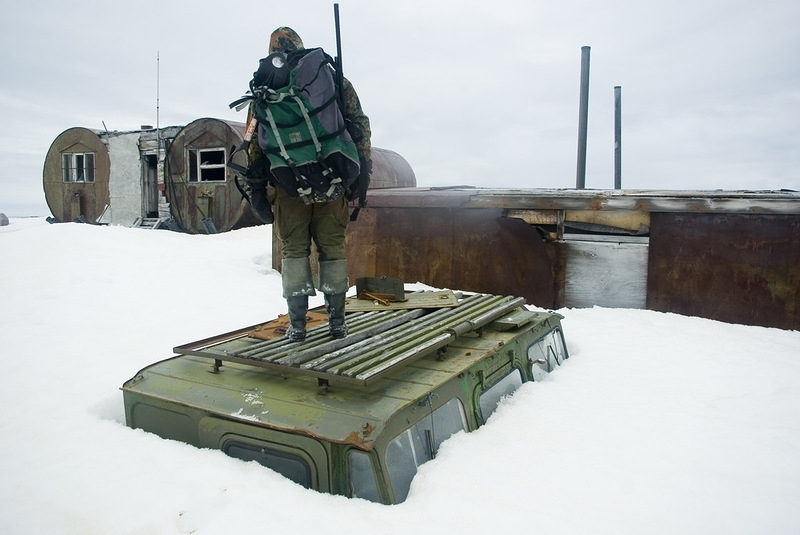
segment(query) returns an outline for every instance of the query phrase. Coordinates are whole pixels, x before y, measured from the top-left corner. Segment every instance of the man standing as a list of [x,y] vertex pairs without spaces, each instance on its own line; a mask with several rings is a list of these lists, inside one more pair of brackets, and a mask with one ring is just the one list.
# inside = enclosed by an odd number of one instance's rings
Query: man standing
[[[323,292],[331,336],[336,339],[345,337],[347,333],[345,318],[345,296],[349,286],[345,248],[345,230],[350,218],[347,195],[344,191],[333,196],[313,195],[313,202],[291,194],[276,181],[272,181],[275,186],[274,197],[269,200],[273,205],[276,229],[282,245],[282,282],[283,296],[286,300],[290,322],[286,335],[291,342],[305,341],[308,297],[316,294],[310,261],[311,243],[315,244],[319,257],[318,282],[316,288]],[[368,178],[371,168],[371,133],[369,120],[362,110],[358,96],[348,80],[344,78],[341,89],[344,107],[343,113],[347,129],[357,149],[360,165],[360,173]],[[278,52],[287,53],[303,50],[303,42],[295,31],[288,27],[279,27],[270,36],[269,54]],[[250,146],[250,161],[259,156],[260,150],[258,141]]]

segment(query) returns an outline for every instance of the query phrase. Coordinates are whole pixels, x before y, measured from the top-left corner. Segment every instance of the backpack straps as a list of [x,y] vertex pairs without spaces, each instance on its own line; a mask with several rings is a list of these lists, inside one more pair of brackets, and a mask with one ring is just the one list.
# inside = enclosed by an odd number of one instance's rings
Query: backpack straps
[[[233,158],[236,153],[247,150],[249,146],[258,123],[256,117],[253,116],[245,131],[242,142],[238,147],[232,146],[231,151],[226,166],[234,170],[236,185],[240,192],[245,196],[243,191],[238,182],[237,178],[239,174],[247,179],[248,169],[240,165],[233,162]],[[249,96],[247,97],[243,97],[230,105],[231,109],[236,105],[240,105],[244,102],[253,99]]]
[[292,96],[297,103],[301,111],[305,121],[316,151],[317,160],[322,167],[324,176],[330,180],[329,189],[325,192],[325,196],[331,198],[335,193],[337,185],[342,183],[342,179],[334,173],[333,169],[326,163],[322,150],[322,146],[318,138],[314,127],[309,116],[308,110],[300,97],[292,92]]
[[[303,175],[298,171],[295,161],[289,156],[271,110],[269,106],[265,106],[265,111],[267,119],[276,141],[279,147],[279,153],[292,171],[297,181],[298,186],[296,190],[298,194],[306,203],[312,193],[312,189]],[[279,98],[280,100],[285,96],[282,94]]]
[[[317,159],[323,170],[322,174],[330,179],[329,189],[323,194],[330,199],[335,193],[338,185],[343,183],[341,177],[337,176],[325,160],[322,150],[322,145],[318,137],[307,108],[303,100],[292,87],[288,92],[278,94],[273,91],[270,92],[278,96],[268,101],[277,103],[285,98],[291,98],[296,102],[305,122],[315,150]],[[270,128],[278,146],[278,153],[292,171],[298,183],[297,193],[307,203],[311,202],[312,189],[307,180],[299,170],[296,163],[288,153],[285,142],[268,104],[265,108],[265,114]]]

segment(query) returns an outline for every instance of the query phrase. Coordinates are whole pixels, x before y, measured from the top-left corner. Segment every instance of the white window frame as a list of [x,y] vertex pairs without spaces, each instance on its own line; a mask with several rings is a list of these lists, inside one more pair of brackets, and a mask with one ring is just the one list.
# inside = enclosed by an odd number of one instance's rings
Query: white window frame
[[62,179],[64,183],[95,183],[95,152],[64,152],[61,159],[62,165]]
[[[221,147],[214,148],[192,149],[188,149],[187,154],[189,177],[189,182],[223,182],[227,180],[226,166],[227,158],[227,152],[225,148]],[[210,163],[203,158],[204,154],[212,153],[213,152],[222,154],[221,163]],[[213,175],[218,175],[221,169],[222,178],[212,178]]]

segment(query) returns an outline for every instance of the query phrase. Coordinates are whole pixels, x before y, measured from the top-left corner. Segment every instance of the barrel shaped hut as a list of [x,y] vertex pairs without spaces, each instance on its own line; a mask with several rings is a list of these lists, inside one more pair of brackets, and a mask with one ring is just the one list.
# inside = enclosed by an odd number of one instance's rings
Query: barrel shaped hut
[[234,172],[225,166],[233,148],[242,144],[245,124],[212,118],[200,118],[186,125],[175,137],[168,148],[165,175],[165,192],[173,217],[184,231],[194,233],[222,232],[254,225],[260,223],[252,214],[248,204],[236,187]]
[[88,221],[97,221],[109,205],[109,186],[111,165],[108,144],[101,139],[101,132],[81,127],[73,127],[64,131],[53,141],[46,155],[43,171],[43,186],[47,205],[54,217],[60,221],[73,221],[82,217]]

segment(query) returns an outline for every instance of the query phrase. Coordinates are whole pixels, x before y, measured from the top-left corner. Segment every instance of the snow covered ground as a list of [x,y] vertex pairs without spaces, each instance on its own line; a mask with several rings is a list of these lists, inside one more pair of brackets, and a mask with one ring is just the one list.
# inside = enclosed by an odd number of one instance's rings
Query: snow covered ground
[[125,427],[120,385],[149,363],[169,356],[176,345],[263,321],[284,312],[279,275],[271,269],[269,226],[210,236],[193,236],[161,231],[68,224],[48,225],[42,218],[14,219],[0,230],[0,339],[3,379],[0,389],[0,534],[349,534],[355,533],[726,534],[800,534],[800,332],[727,324],[699,318],[637,310],[592,308],[561,310],[571,360],[541,383],[527,384],[505,401],[484,428],[470,434],[458,434],[445,443],[436,459],[420,468],[406,503],[391,507],[308,491],[265,468]]

